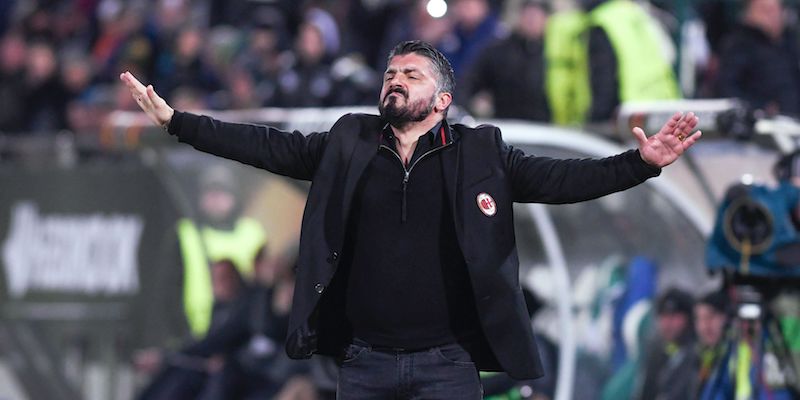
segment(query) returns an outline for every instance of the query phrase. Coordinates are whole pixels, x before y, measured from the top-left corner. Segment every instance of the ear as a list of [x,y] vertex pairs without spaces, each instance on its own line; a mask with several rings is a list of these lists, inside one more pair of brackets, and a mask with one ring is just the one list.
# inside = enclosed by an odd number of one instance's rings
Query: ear
[[434,108],[436,112],[442,112],[448,108],[452,102],[452,94],[447,92],[443,92],[438,94],[437,95],[436,104],[435,102]]

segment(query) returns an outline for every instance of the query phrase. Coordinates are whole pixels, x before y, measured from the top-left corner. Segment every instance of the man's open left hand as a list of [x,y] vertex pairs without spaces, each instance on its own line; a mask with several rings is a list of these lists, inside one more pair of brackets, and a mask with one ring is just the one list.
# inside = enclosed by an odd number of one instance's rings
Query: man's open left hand
[[647,137],[644,131],[639,127],[633,128],[633,133],[637,140],[641,157],[646,162],[651,165],[658,167],[664,167],[672,163],[679,157],[703,135],[700,131],[692,132],[697,125],[699,119],[691,112],[684,114],[677,111],[662,127],[659,132],[654,135]]

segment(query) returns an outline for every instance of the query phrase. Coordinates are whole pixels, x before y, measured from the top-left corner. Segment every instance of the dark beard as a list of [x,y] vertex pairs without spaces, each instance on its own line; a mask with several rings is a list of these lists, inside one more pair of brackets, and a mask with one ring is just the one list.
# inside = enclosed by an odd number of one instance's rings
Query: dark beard
[[424,120],[433,110],[435,100],[435,96],[430,97],[432,98],[427,103],[422,99],[402,107],[397,105],[397,98],[393,96],[386,101],[390,94],[395,93],[399,93],[407,98],[406,94],[400,90],[392,90],[384,97],[379,104],[379,110],[381,117],[385,119],[391,126],[398,128],[404,127],[410,123]]

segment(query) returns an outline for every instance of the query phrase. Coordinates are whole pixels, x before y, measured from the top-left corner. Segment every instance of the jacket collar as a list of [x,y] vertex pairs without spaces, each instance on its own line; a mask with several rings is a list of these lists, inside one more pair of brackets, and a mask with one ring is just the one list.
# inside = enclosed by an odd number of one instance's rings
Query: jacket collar
[[[436,124],[432,129],[422,136],[421,136],[419,140],[427,140],[431,148],[435,148],[452,144],[455,140],[457,133],[453,131],[445,119]],[[382,129],[380,139],[380,144],[388,145],[392,144],[393,148],[394,138],[394,134],[389,123],[385,123]]]

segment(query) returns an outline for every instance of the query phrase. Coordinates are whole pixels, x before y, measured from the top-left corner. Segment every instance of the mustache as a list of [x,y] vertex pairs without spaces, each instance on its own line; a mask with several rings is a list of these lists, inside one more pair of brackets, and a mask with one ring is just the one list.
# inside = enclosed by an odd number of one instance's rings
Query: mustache
[[384,101],[390,95],[394,93],[397,93],[402,95],[407,98],[408,97],[408,93],[401,87],[394,87],[388,91],[384,97]]

